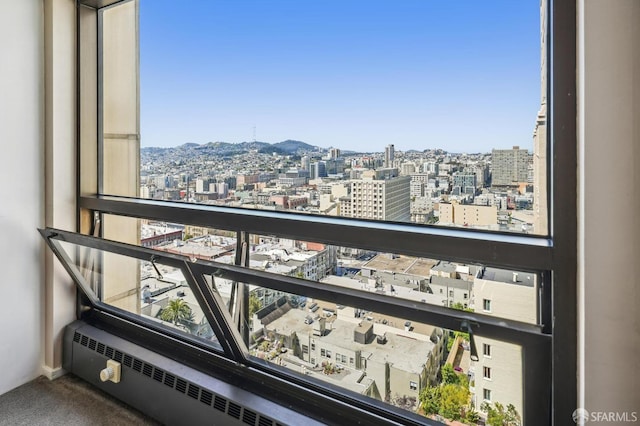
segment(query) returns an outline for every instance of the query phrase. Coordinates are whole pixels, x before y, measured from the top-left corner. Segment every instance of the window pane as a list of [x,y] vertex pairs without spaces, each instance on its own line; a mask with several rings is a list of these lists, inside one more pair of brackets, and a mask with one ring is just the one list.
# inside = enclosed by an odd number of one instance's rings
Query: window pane
[[80,246],[61,241],[62,248],[73,261],[89,287],[87,290],[99,301],[126,312],[140,316],[155,324],[201,340],[221,351],[218,340],[181,269],[164,264],[161,260],[153,261],[145,261],[105,251]]
[[214,260],[219,262],[233,264],[236,250],[236,233],[207,227],[188,225],[172,222],[165,222],[110,215],[104,214],[103,219],[103,236],[107,239],[141,246],[168,253],[186,256],[190,258],[209,261]]
[[419,411],[419,394],[430,383],[436,383],[440,365],[445,361],[447,333],[436,327],[415,323],[405,327],[406,320],[382,321],[383,316],[365,309],[339,305],[298,295],[290,295],[252,312],[251,325],[251,355],[259,359],[263,359],[301,374],[313,380],[332,384],[415,412]]
[[[447,330],[431,325],[389,316],[361,307],[347,306],[308,297],[303,294],[286,294],[262,287],[250,286],[249,314],[249,342],[250,354],[256,362],[267,362],[300,375],[317,384],[329,384],[341,387],[346,391],[364,395],[416,413],[440,420],[455,419],[470,425],[473,418],[472,412],[483,418],[500,403],[507,407],[510,403],[521,417],[523,406],[523,367],[522,350],[520,346],[455,330]],[[477,361],[472,361],[472,350],[491,346],[492,357],[479,356]],[[217,275],[214,279],[216,288],[223,294],[232,283]],[[483,405],[488,387],[492,393],[487,405]],[[270,303],[264,298],[268,292],[272,298]]]
[[546,5],[536,0],[517,2],[366,2],[305,2],[275,1],[195,2],[176,9],[174,2],[140,0],[139,29],[136,25],[133,2],[104,12],[104,193],[229,206],[502,231],[547,234]]
[[[280,238],[273,236],[252,236],[250,240],[249,266],[253,269],[315,281],[344,288],[354,289],[462,310],[472,311],[534,324],[538,323],[538,303],[539,279],[537,274],[488,267],[478,264],[466,264],[344,247],[337,247],[324,244]],[[230,263],[233,257],[229,255],[215,260]],[[276,298],[284,294],[268,292]]]

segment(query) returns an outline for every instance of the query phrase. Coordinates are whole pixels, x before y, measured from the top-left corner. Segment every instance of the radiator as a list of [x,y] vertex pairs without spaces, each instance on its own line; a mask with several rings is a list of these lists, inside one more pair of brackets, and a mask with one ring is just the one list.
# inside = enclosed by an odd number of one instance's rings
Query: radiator
[[[76,321],[66,327],[64,339],[64,369],[78,376],[107,393],[166,425],[249,425],[253,426],[316,425],[322,424],[283,406],[200,372],[140,346],[80,321]],[[121,363],[121,382],[101,382],[99,375],[109,358]]]

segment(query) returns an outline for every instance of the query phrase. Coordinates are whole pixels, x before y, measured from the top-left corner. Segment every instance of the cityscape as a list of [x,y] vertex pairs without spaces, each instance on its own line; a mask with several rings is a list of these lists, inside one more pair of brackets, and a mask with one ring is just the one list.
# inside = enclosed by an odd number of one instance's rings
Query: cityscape
[[[252,57],[240,58],[222,48],[217,59],[239,68],[232,75],[212,61],[206,81],[182,68],[186,83],[196,85],[203,102],[184,102],[181,85],[167,87],[168,70],[176,65],[166,62],[162,41],[141,63],[142,76],[149,70],[152,82],[142,87],[144,144],[140,150],[139,198],[216,206],[518,234],[548,235],[547,144],[546,5],[535,2],[512,14],[520,20],[518,31],[491,23],[492,31],[510,31],[508,38],[524,34],[521,27],[540,28],[537,36],[501,47],[512,52],[494,50],[493,42],[478,42],[475,75],[455,79],[458,58],[467,66],[468,57],[458,57],[474,37],[491,33],[475,17],[488,11],[483,4],[468,5],[476,16],[455,13],[458,37],[448,37],[446,52],[425,31],[422,41],[432,49],[426,56],[410,30],[412,23],[403,14],[403,26],[386,34],[402,34],[391,42],[380,32],[370,32],[365,20],[353,18],[346,27],[336,24],[343,37],[325,37],[324,21],[302,8],[289,10],[297,19],[272,16],[271,32],[297,25],[300,39],[256,39],[234,27],[226,28],[237,49],[268,58],[260,63],[262,74],[244,78]],[[249,285],[248,311],[243,319],[251,356],[316,381],[360,394],[450,425],[521,425],[524,404],[522,347],[459,329],[451,330],[373,311],[366,306],[351,306]],[[249,268],[311,281],[320,286],[357,290],[537,325],[540,279],[535,273],[431,259],[261,235],[251,235],[247,254]],[[146,264],[142,266],[138,312],[208,341],[217,340],[183,277],[175,271]],[[141,245],[196,260],[236,264],[236,234],[201,226],[141,220]],[[391,84],[384,71],[393,63],[381,64],[373,45],[394,47],[385,53],[390,58],[401,52],[399,63],[411,63],[422,71],[413,75],[398,70]],[[217,276],[208,282],[233,312],[238,283]],[[396,24],[379,5],[372,9],[354,8],[355,17],[367,12],[379,27]],[[339,73],[334,72],[336,58],[326,52],[339,51],[344,43],[358,45],[360,57],[347,50],[350,60],[340,60]],[[173,117],[186,114],[194,125],[185,129],[172,126]],[[539,53],[539,76],[518,66],[536,59]],[[280,57],[286,44],[291,43],[285,68],[267,56]],[[527,58],[500,66],[501,58],[528,54]],[[147,41],[155,46],[158,29],[150,25]],[[241,127],[245,116],[255,117],[257,125]],[[215,142],[191,143],[204,137],[220,138]],[[163,102],[172,89],[177,102]],[[251,127],[253,138],[237,139]],[[453,113],[443,115],[440,105],[445,103]],[[268,22],[256,13],[255,26]],[[539,100],[534,86],[526,82],[540,82]],[[414,16],[430,16],[425,9]],[[459,96],[464,107],[452,101]],[[434,29],[446,22],[435,20]],[[487,96],[478,89],[486,84]]]
[[489,153],[455,154],[438,149],[419,151],[400,151],[391,143],[385,148],[385,152],[371,153],[344,152],[337,148],[324,149],[293,140],[272,144],[260,142],[187,144],[174,148],[141,148],[140,197],[145,198],[258,209],[387,221],[466,227],[498,231],[547,234],[544,210],[540,210],[534,191],[535,171],[533,154],[524,148],[496,149]]
[[[384,152],[358,153],[317,147],[291,139],[274,145],[262,142],[187,144],[173,148],[141,148],[140,197],[230,207],[387,221],[521,233],[546,233],[546,223],[535,197],[536,176],[533,153],[516,146],[487,153],[457,154],[438,149],[401,151],[389,143]],[[519,425],[523,406],[522,349],[518,346],[458,330],[450,330],[382,315],[363,306],[346,306],[250,285],[248,324],[251,355],[305,375],[435,419],[470,424],[497,424],[505,419]],[[248,267],[332,285],[531,323],[537,323],[538,276],[529,272],[501,270],[477,264],[463,264],[275,237],[251,235]],[[173,270],[163,270],[159,279],[150,264],[142,267],[140,313],[167,321],[177,328],[205,339],[217,340],[182,275]],[[235,263],[235,233],[198,226],[141,221],[141,245],[202,260],[231,264]],[[210,283],[228,304],[231,299],[235,283],[218,277]],[[175,303],[182,305],[183,315],[177,314]]]

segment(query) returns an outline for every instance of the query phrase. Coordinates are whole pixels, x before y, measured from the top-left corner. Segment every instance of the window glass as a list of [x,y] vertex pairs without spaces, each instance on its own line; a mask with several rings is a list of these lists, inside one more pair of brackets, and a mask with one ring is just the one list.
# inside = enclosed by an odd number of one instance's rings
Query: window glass
[[[108,170],[103,191],[109,194],[257,209],[547,235],[546,15],[538,0],[515,2],[394,2],[309,2],[271,1],[197,2],[191,7],[176,8],[173,1],[139,1],[139,52],[119,48],[118,39],[107,38],[104,60],[116,64],[131,63],[132,73],[139,67],[139,84],[118,67],[105,74],[105,107],[121,104],[121,109],[105,108],[105,165],[111,170],[115,161],[127,160],[133,168],[139,160],[139,177],[129,180],[136,188],[110,183]],[[104,24],[129,31],[128,22],[112,11]],[[139,54],[139,64],[130,59]]]
[[[469,264],[380,252],[349,247],[340,247],[273,236],[251,235],[249,247],[249,268],[299,278],[347,289],[353,289],[461,310],[477,312],[533,324],[538,324],[538,308],[539,276],[534,273],[489,267],[478,264]],[[261,303],[269,303],[286,293],[266,290],[255,293]],[[231,253],[214,260],[224,263],[233,263],[234,257]],[[312,309],[320,309],[313,304]]]
[[149,323],[203,341],[217,350],[221,350],[218,339],[204,314],[203,309],[194,296],[194,292],[182,269],[168,265],[161,260],[145,261],[101,250],[80,246],[66,242],[60,242],[62,249],[72,261],[86,284],[85,291],[96,300],[124,312],[142,317]]
[[[388,316],[362,307],[347,306],[308,297],[303,294],[286,294],[265,305],[259,303],[257,294],[266,289],[251,286],[249,332],[249,346],[251,358],[302,376],[315,383],[336,385],[347,391],[367,396],[407,410],[441,420],[449,419],[472,423],[473,415],[484,416],[493,405],[483,406],[483,383],[490,381],[495,390],[494,401],[505,405],[512,404],[520,416],[523,408],[523,360],[520,346],[456,330],[447,330],[431,325]],[[495,358],[478,357],[477,361],[472,360],[472,351],[490,345],[495,349]],[[223,277],[215,275],[216,288]]]

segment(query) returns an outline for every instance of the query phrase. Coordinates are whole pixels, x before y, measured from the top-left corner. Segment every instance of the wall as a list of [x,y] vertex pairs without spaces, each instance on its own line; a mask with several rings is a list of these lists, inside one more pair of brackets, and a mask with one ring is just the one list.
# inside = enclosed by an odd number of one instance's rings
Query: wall
[[41,265],[43,244],[36,228],[43,225],[44,219],[43,187],[44,177],[43,143],[44,121],[43,107],[44,93],[43,70],[43,2],[39,0],[0,1],[0,103],[0,141],[2,148],[0,159],[0,233],[3,237],[0,246],[0,269],[2,273],[0,284],[3,306],[0,310],[0,364],[4,366],[0,379],[0,394],[38,376],[42,365],[42,287],[43,271]]
[[[640,161],[640,43],[640,2],[636,0],[579,0],[578,100],[580,169],[579,174],[579,350],[578,359],[580,376],[578,405],[589,411],[640,412],[640,365],[635,358],[640,345],[640,261],[640,185],[638,165]],[[610,205],[617,205],[615,217],[611,215]],[[602,179],[602,171],[607,171],[607,179]],[[613,180],[618,184],[608,185]]]

